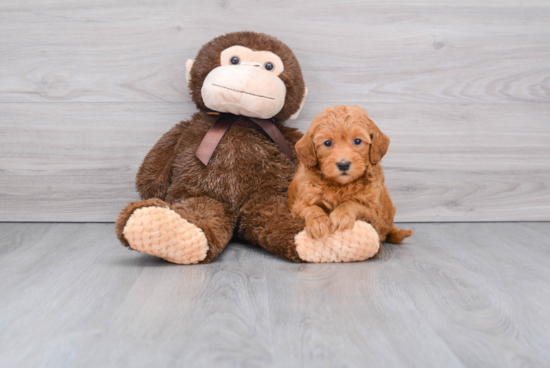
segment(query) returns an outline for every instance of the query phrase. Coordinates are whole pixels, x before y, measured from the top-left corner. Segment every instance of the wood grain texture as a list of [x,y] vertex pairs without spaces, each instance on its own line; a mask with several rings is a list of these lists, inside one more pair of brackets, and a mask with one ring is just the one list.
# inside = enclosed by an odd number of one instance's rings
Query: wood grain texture
[[245,367],[428,367],[545,367],[550,359],[550,294],[546,281],[550,276],[547,261],[550,256],[550,223],[422,224],[400,224],[417,232],[402,245],[385,245],[382,257],[364,262],[348,264],[292,264],[252,246],[234,243],[211,265],[178,266],[123,248],[115,238],[112,224],[4,224],[0,226],[0,340],[0,365],[8,367],[63,366],[94,367],[126,366]]
[[137,198],[133,184],[135,172],[147,151],[166,130],[194,112],[185,84],[184,65],[205,42],[220,34],[245,29],[269,33],[285,41],[297,53],[310,92],[301,118],[291,124],[305,130],[313,116],[329,105],[356,104],[364,106],[393,141],[385,163],[388,187],[398,209],[398,221],[550,221],[550,27],[550,4],[543,1],[498,0],[454,2],[426,0],[377,2],[373,1],[281,1],[264,4],[246,0],[226,1],[97,1],[35,0],[22,2],[9,0],[0,5],[0,221],[113,221],[126,202]]
[[[414,104],[406,104],[395,110],[390,104],[376,103],[366,106],[372,118],[392,140],[388,154],[383,160],[388,188],[397,208],[397,221],[545,220],[550,214],[548,199],[550,195],[550,124],[542,124],[527,130],[517,120],[530,121],[550,112],[550,106],[535,105],[528,110],[516,105],[493,107]],[[135,174],[145,155],[160,136],[183,117],[194,113],[194,105],[173,103],[139,104],[102,103],[99,109],[96,104],[76,103],[0,104],[1,115],[11,123],[0,128],[0,221],[114,221],[126,203],[138,198],[134,188]],[[292,123],[304,131],[313,117],[324,108],[324,104],[308,104],[301,119]]]
[[5,102],[77,101],[82,102],[189,101],[184,74],[185,60],[194,57],[201,45],[220,34],[245,28],[268,33],[281,38],[294,50],[303,67],[305,79],[310,91],[309,101],[326,103],[387,102],[397,103],[414,102],[478,102],[501,103],[518,102],[549,103],[550,73],[547,66],[550,61],[549,6],[514,7],[391,5],[358,2],[342,3],[312,1],[279,3],[268,6],[248,1],[218,2],[191,1],[183,3],[134,6],[133,2],[109,9],[98,6],[76,7],[25,6],[0,13],[0,49],[4,55],[0,72],[0,95]]

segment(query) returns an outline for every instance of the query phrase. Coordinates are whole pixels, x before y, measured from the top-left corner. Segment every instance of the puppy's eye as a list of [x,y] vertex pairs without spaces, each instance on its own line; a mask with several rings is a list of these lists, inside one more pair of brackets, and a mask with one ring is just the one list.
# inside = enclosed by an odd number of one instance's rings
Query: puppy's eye
[[270,62],[266,62],[264,66],[266,70],[271,71],[274,69],[274,65]]
[[354,142],[353,140],[354,145],[358,145],[362,143],[362,140],[358,138],[356,138],[355,140],[354,138]]
[[331,142],[333,141],[328,140],[324,142],[324,145],[327,147],[331,147],[333,143]]
[[235,56],[230,59],[231,64],[235,65],[239,64],[240,60],[237,56]]

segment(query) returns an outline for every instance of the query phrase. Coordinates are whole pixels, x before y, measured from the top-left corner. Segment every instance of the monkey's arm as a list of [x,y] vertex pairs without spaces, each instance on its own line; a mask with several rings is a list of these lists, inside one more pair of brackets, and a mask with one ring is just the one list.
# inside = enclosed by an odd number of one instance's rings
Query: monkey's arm
[[145,158],[137,174],[136,183],[136,188],[142,199],[157,198],[164,200],[166,196],[170,181],[173,163],[178,152],[178,148],[183,136],[183,132],[187,126],[187,122],[182,121],[161,137],[161,138],[150,151]]

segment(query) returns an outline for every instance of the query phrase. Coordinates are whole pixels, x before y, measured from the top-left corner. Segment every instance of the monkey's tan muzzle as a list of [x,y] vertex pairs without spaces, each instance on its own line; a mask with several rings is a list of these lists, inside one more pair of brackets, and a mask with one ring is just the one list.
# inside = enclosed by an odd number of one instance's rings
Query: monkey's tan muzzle
[[231,113],[237,115],[266,119],[271,118],[281,111],[284,105],[286,93],[285,83],[277,75],[265,70],[262,66],[236,65],[230,66],[220,66],[212,70],[205,79],[201,91],[202,97],[206,106],[214,111]]

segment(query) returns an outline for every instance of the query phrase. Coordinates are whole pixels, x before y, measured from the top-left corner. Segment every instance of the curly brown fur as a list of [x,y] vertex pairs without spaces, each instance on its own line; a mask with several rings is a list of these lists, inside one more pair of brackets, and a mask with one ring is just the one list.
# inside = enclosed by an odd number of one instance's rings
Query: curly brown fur
[[209,248],[206,259],[201,263],[210,263],[220,254],[229,242],[232,236],[236,220],[230,206],[227,205],[208,197],[194,197],[175,203],[172,207],[180,216],[203,230],[208,241]]
[[165,199],[169,185],[172,172],[172,166],[179,146],[184,136],[182,133],[185,128],[185,123],[182,122],[163,135],[146,157],[138,172],[136,182],[136,187],[142,198],[146,199],[153,198]]
[[294,262],[301,262],[294,246],[289,246],[289,244],[294,244],[294,238],[296,234],[303,230],[305,225],[301,219],[297,219],[293,217],[286,203],[287,199],[286,193],[277,193],[267,190],[258,192],[241,208],[241,222],[239,228],[239,236],[255,244],[269,244],[268,250],[276,254]]
[[[189,121],[183,121],[166,133],[147,155],[138,173],[137,188],[144,201],[131,204],[123,210],[117,223],[117,234],[124,245],[129,246],[122,234],[124,226],[135,209],[155,203],[161,199],[183,218],[201,228],[207,237],[209,249],[206,259],[201,263],[211,262],[226,246],[235,231],[242,238],[295,262],[300,262],[295,249],[294,236],[304,228],[304,221],[293,219],[286,203],[288,186],[297,168],[298,161],[294,147],[302,135],[297,129],[284,126],[284,121],[299,109],[305,88],[300,68],[294,55],[288,47],[273,37],[249,32],[239,32],[216,38],[201,49],[191,71],[190,89],[194,101],[201,111],[193,115]],[[221,139],[208,165],[204,165],[195,155],[198,146],[207,132],[215,122],[218,117],[208,115],[200,94],[202,83],[208,72],[220,64],[219,55],[222,50],[233,45],[240,45],[256,50],[269,50],[280,56],[286,67],[280,77],[286,84],[287,92],[284,108],[274,117],[294,156],[290,161],[274,142],[256,129],[255,124],[248,118],[240,116]]]
[[[296,146],[301,162],[297,172],[289,188],[289,204],[294,215],[306,220],[306,231],[311,238],[319,238],[327,236],[334,232],[353,228],[356,221],[361,220],[371,223],[378,234],[381,241],[399,243],[406,237],[412,235],[412,231],[398,229],[393,222],[395,210],[384,184],[384,174],[379,162],[386,152],[390,141],[369,118],[365,110],[356,106],[336,106],[325,110],[314,119],[309,129]],[[345,161],[350,164],[348,168],[342,169],[337,165]]]

